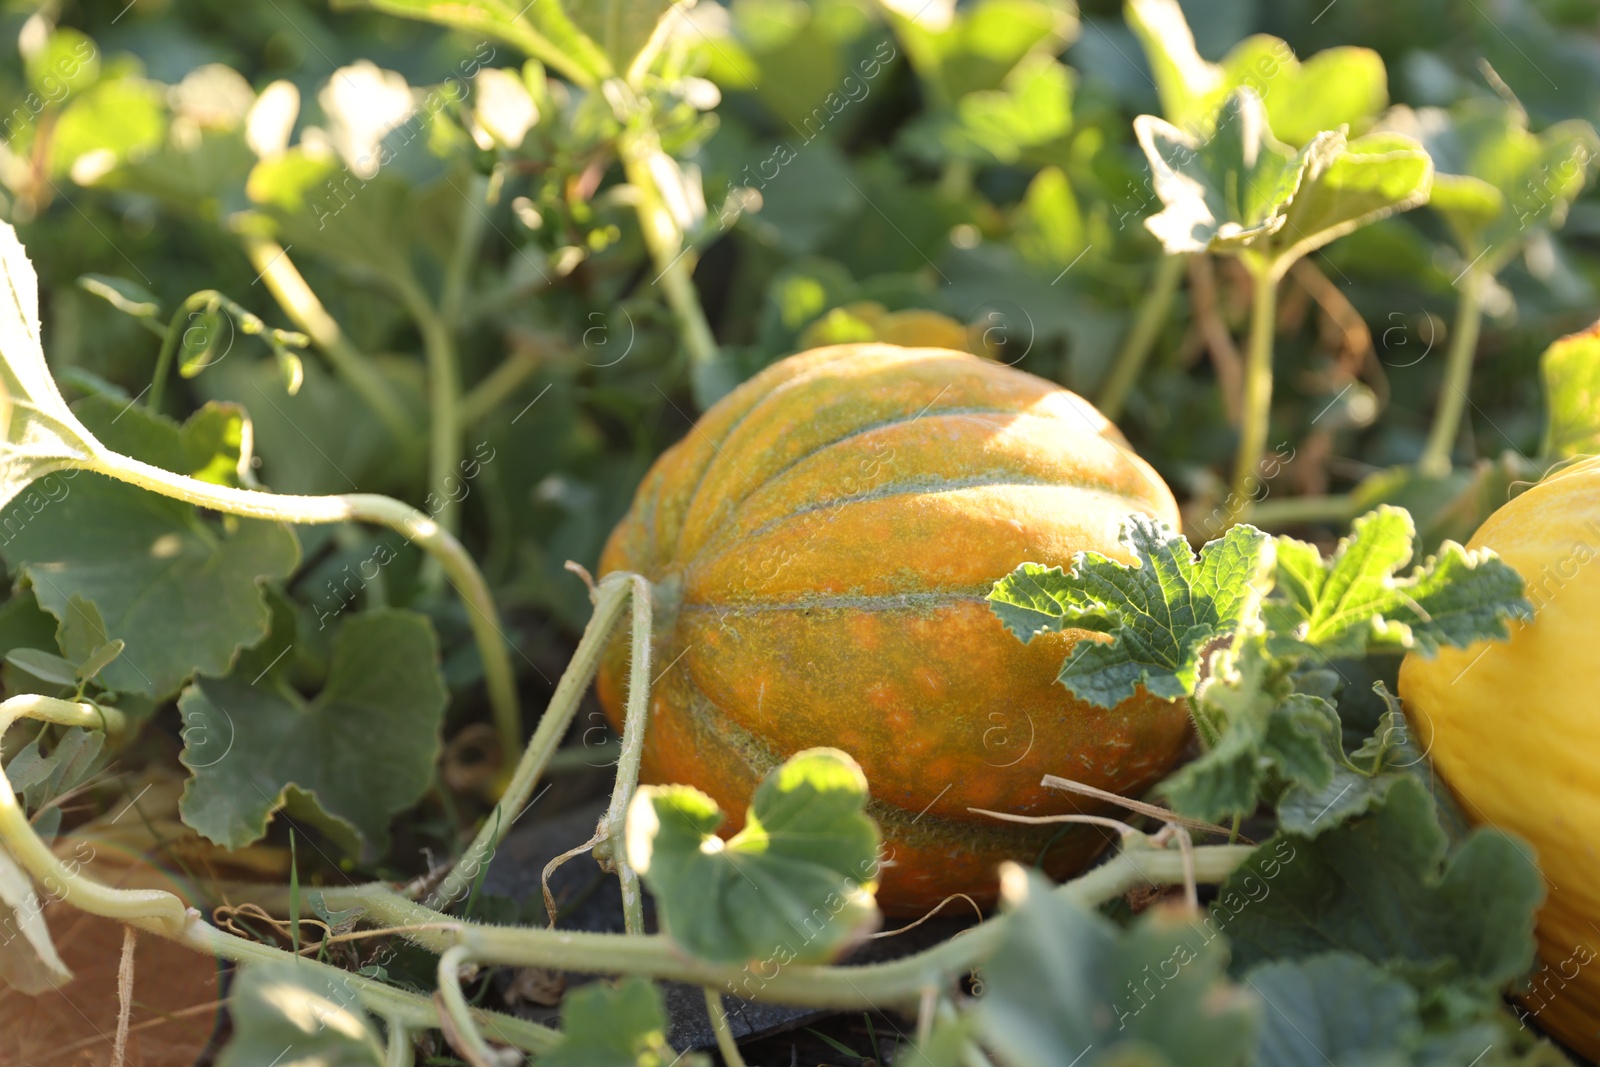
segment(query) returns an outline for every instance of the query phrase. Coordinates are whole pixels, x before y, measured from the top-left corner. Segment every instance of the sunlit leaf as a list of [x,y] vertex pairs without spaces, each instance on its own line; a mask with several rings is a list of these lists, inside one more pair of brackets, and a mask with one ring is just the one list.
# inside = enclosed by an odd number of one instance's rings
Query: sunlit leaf
[[[534,0],[526,4],[502,0],[335,0],[334,9],[354,9],[366,7],[392,15],[432,22],[463,31],[475,39],[487,36],[512,46],[558,70],[592,83],[619,72],[600,44],[588,36],[578,22],[558,0]],[[478,63],[488,63],[494,56],[495,48],[486,41],[476,52]],[[596,30],[604,28],[605,15],[594,19]],[[593,8],[605,8],[603,3],[591,2]]]
[[868,784],[856,763],[841,751],[822,748],[799,752],[770,774],[757,789],[741,830],[724,842],[715,835],[725,816],[707,795],[686,786],[645,787],[634,800],[627,819],[628,858],[654,892],[667,932],[686,950],[704,959],[723,962],[764,960],[781,951],[785,957],[813,962],[830,958],[877,922],[878,912],[871,896],[876,884],[879,838],[875,824],[863,813]]
[[1182,536],[1158,521],[1132,514],[1125,522],[1120,538],[1139,563],[1130,567],[1094,552],[1078,553],[1070,571],[1026,563],[998,582],[988,596],[991,609],[1014,635],[1026,642],[1038,634],[1077,629],[1109,634],[1112,641],[1078,641],[1061,669],[1060,681],[1081,698],[1109,708],[1133,695],[1138,684],[1157,696],[1175,699],[1193,694],[1208,645],[1216,638],[1231,634],[1256,611],[1272,572],[1272,539],[1249,525],[1234,526],[1224,537],[1205,545],[1197,559]]
[[1547,410],[1541,454],[1554,460],[1600,453],[1600,322],[1586,330],[1558,339],[1546,349],[1541,358],[1541,367]]
[[0,290],[0,508],[11,502],[29,483],[48,474],[78,465],[89,458],[96,444],[92,435],[69,409],[49,371],[40,342],[37,277],[12,225],[0,222],[0,269],[6,284]]
[[1437,555],[1421,559],[1409,574],[1401,578],[1397,571],[1415,556],[1415,528],[1409,513],[1403,509],[1384,506],[1354,521],[1351,532],[1326,561],[1315,546],[1286,537],[1278,538],[1276,590],[1267,603],[1267,616],[1278,636],[1314,646],[1327,656],[1360,655],[1370,649],[1417,650],[1429,656],[1445,645],[1461,648],[1483,640],[1506,639],[1509,620],[1530,617],[1533,609],[1523,595],[1523,579],[1488,549],[1468,550],[1453,542],[1444,542]]
[[1224,101],[1237,88],[1248,87],[1263,99],[1272,134],[1292,146],[1306,145],[1323,132],[1337,130],[1342,126],[1363,127],[1382,111],[1388,100],[1386,71],[1381,57],[1370,49],[1347,47],[1324,50],[1302,63],[1283,40],[1267,35],[1254,35],[1235,45],[1218,64],[1201,58],[1178,0],[1127,0],[1126,19],[1141,43],[1154,77],[1165,118],[1180,129],[1201,135],[1208,134]]
[[1297,153],[1275,139],[1267,125],[1265,107],[1253,89],[1241,88],[1227,99],[1211,137],[1202,138],[1148,114],[1135,119],[1135,130],[1151,166],[1163,211],[1145,221],[1169,253],[1217,251],[1243,255],[1278,277],[1295,260],[1362,225],[1426,201],[1432,178],[1432,163],[1417,141],[1389,132],[1348,141],[1342,132],[1323,132]]
[[335,972],[276,961],[252,964],[244,968],[233,985],[229,1002],[233,1033],[215,1061],[219,1067],[258,1067],[270,1063],[308,1067],[379,1067],[386,1062],[383,1045],[351,982],[344,981]]
[[1077,32],[1076,13],[1072,5],[1058,0],[983,0],[953,8],[946,19],[935,4],[918,2],[885,4],[896,31],[918,76],[931,87],[940,103],[951,106],[970,93],[999,89],[1026,57],[1055,57]]
[[22,936],[8,936],[0,945],[0,982],[18,992],[32,996],[48,992],[71,982],[72,975],[58,954],[43,915],[43,904],[30,879],[4,849],[0,849],[0,924],[9,934],[14,931]]

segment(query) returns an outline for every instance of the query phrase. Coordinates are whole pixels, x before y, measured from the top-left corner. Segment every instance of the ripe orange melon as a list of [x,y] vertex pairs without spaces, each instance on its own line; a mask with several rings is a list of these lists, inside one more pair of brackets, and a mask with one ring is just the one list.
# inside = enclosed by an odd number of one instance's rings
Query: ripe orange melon
[[[1026,645],[1005,631],[984,600],[996,580],[1024,561],[1066,566],[1081,549],[1129,560],[1117,537],[1124,516],[1137,511],[1177,525],[1177,507],[1166,485],[1092,405],[1050,382],[976,356],[940,349],[854,343],[812,350],[774,364],[719,402],[653,466],[602,555],[601,571],[633,570],[654,583],[654,685],[643,767],[645,781],[689,783],[717,800],[736,829],[755,786],[771,768],[795,751],[824,744],[848,751],[865,770],[886,848],[878,902],[889,914],[917,914],[956,892],[992,904],[1001,860],[1035,861],[1060,876],[1081,868],[1105,845],[1105,832],[1090,827],[1020,826],[972,814],[973,807],[1034,815],[1082,810],[1070,797],[1040,787],[1041,776],[1054,773],[1127,795],[1152,785],[1176,762],[1188,734],[1187,708],[1142,692],[1110,711],[1081,702],[1055,680],[1061,663],[1082,632],[1043,636]],[[618,637],[602,666],[598,692],[614,725],[620,723],[626,680],[625,638]]]

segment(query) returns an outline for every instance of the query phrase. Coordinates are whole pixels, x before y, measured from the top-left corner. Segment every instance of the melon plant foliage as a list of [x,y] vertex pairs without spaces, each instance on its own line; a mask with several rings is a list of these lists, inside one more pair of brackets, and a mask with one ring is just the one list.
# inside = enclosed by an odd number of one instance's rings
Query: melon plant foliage
[[[153,939],[181,941],[206,985],[226,959],[228,1028],[180,1050],[185,1062],[662,1066],[833,1061],[1022,1067],[1499,1067],[1570,1062],[1540,1027],[1571,976],[1534,949],[1546,884],[1528,845],[1460,811],[1393,693],[1399,659],[1500,641],[1534,618],[1547,581],[1464,544],[1486,515],[1551,469],[1600,449],[1600,197],[1589,182],[1600,145],[1600,8],[1590,0],[1452,6],[1413,0],[1264,5],[1050,0],[298,0],[262,5],[21,5],[0,16],[0,769],[0,1062],[44,1060],[94,1033],[148,1063],[212,1007],[141,998]],[[1195,735],[1186,758],[1131,807],[1081,805],[1124,822],[1097,862],[1058,885],[1044,849],[1002,868],[995,912],[909,933],[875,895],[919,820],[833,739],[782,756],[739,806],[684,783],[639,781],[662,677],[716,667],[711,652],[656,663],[649,635],[681,607],[674,588],[601,573],[600,550],[658,456],[699,429],[699,415],[785,355],[851,343],[959,350],[959,366],[1013,367],[1096,402],[1182,506],[1183,529],[1141,514],[1062,567],[1009,555],[959,605],[1017,657],[1062,648],[1054,694],[1110,713],[1145,700]],[[907,425],[954,420],[984,418],[935,388]],[[80,982],[111,991],[92,1017],[56,1011]],[[874,722],[873,686],[836,697],[841,721]],[[883,552],[884,581],[921,579],[930,559]],[[815,523],[879,472],[865,467],[814,504]],[[740,572],[798,581],[796,558],[772,555]],[[1003,705],[1009,679],[981,661],[962,665]],[[1079,762],[1040,737],[1058,784],[1071,788]],[[1073,811],[1073,798],[1052,807],[967,814],[973,823]],[[920,605],[905,602],[905,624],[870,631],[915,646]],[[600,662],[613,723],[581,700]],[[729,497],[759,463],[718,456]],[[784,1006],[778,1023],[750,1022],[742,997]],[[619,886],[560,869],[564,850]],[[62,934],[98,922],[104,949]],[[974,750],[1014,741],[999,725]]]

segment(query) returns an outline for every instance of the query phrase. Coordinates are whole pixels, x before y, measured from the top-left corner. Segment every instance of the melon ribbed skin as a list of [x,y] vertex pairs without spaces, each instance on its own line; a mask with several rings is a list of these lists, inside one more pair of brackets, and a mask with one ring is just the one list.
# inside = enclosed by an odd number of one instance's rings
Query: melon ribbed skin
[[1409,654],[1399,673],[1399,693],[1421,744],[1469,818],[1513,832],[1532,844],[1547,880],[1548,898],[1538,914],[1537,939],[1542,962],[1522,1003],[1534,1022],[1589,1059],[1600,1059],[1600,858],[1594,839],[1600,820],[1600,652],[1600,461],[1589,461],[1554,475],[1502,506],[1474,534],[1467,547],[1492,549],[1523,576],[1535,613],[1531,624],[1513,623],[1510,641],[1444,649],[1432,660]]
[[[1055,680],[1061,662],[1082,632],[1043,636],[1026,645],[1005,631],[984,600],[996,580],[1024,561],[1067,566],[1081,549],[1128,559],[1116,538],[1123,517],[1137,511],[1177,525],[1177,508],[1166,485],[1089,403],[1049,382],[978,357],[946,350],[859,343],[812,350],[776,363],[727,396],[653,466],[603,553],[601,570],[643,573],[655,587],[654,684],[643,779],[690,784],[713,796],[737,826],[757,782],[783,758],[803,748],[830,744],[849,752],[864,768],[886,845],[878,902],[890,914],[920,913],[954,892],[992,903],[1000,860],[1034,861],[1048,844],[1045,866],[1060,875],[1082,867],[1105,845],[1104,832],[1085,827],[1019,826],[971,814],[972,807],[1034,815],[1087,810],[1039,783],[1050,772],[1118,792],[1135,794],[1160,778],[1176,762],[1187,736],[1187,709],[1142,693],[1109,711],[1079,701]],[[627,656],[620,636],[603,662],[598,691],[613,724],[620,723]]]

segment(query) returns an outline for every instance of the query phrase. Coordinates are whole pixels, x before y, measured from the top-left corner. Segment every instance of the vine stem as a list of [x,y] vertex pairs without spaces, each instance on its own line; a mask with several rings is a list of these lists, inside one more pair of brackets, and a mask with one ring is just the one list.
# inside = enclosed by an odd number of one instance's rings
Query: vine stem
[[401,1020],[390,1014],[385,1016],[385,1023],[387,1032],[385,1061],[387,1067],[414,1067],[414,1045],[410,1028]]
[[1157,265],[1151,285],[1137,308],[1133,322],[1116,355],[1109,375],[1101,390],[1096,407],[1109,419],[1115,422],[1122,413],[1127,397],[1147,362],[1162,328],[1168,318],[1173,298],[1184,274],[1189,258],[1187,254],[1164,255]]
[[1451,453],[1459,432],[1467,400],[1473,362],[1481,325],[1483,295],[1490,278],[1484,271],[1469,268],[1465,273],[1448,352],[1444,382],[1429,435],[1417,467],[1422,474],[1435,477],[1447,476],[1451,469]]
[[268,238],[248,235],[243,238],[246,255],[287,317],[316,344],[340,378],[347,382],[378,416],[398,443],[408,442],[412,432],[411,418],[388,382],[374,364],[347,339],[339,325],[306,282],[282,246]]
[[1349,494],[1262,500],[1252,504],[1244,516],[1245,520],[1264,528],[1279,528],[1302,523],[1323,522],[1343,523],[1353,518],[1356,510],[1356,503]]
[[429,487],[439,494],[440,504],[435,514],[440,524],[452,533],[457,527],[458,502],[446,484],[452,478],[459,478],[462,449],[461,388],[455,342],[451,326],[407,271],[400,271],[394,280],[402,299],[422,335],[427,368],[429,415]]
[[185,317],[210,306],[214,310],[222,295],[214,290],[204,290],[189,296],[174,314],[164,334],[145,405],[148,410],[159,412],[163,402],[166,383],[170,373],[179,340],[186,331],[179,328]]
[[474,425],[487,417],[545,363],[545,353],[539,349],[528,345],[518,345],[504,360],[466,392],[461,402],[462,422],[467,425]]
[[502,796],[474,839],[431,895],[447,906],[464,897],[483,865],[487,863],[529,800],[533,790],[570,725],[581,698],[595,674],[614,625],[620,615],[631,589],[630,575],[619,572],[602,579],[595,595],[594,611],[578,645]]
[[624,720],[622,746],[618,758],[616,779],[605,820],[604,850],[621,883],[626,931],[631,934],[644,934],[643,897],[638,874],[629,861],[625,839],[626,818],[637,788],[648,718],[652,643],[652,611],[650,582],[637,574],[629,576],[633,613],[628,690]]
[[464,194],[460,221],[441,290],[439,311],[446,325],[453,330],[459,326],[471,270],[489,220],[482,204],[488,200],[490,178],[474,171],[467,176],[467,190]]
[[708,987],[703,991],[708,1014],[725,1067],[746,1067],[731,1029],[727,1013],[719,991]]
[[515,679],[496,607],[480,571],[459,541],[443,526],[411,506],[381,495],[299,496],[233,488],[188,478],[95,445],[89,458],[77,464],[81,467],[190,504],[245,517],[309,525],[356,521],[385,525],[401,534],[433,557],[463,600],[483,665],[488,694],[503,752],[515,752],[521,742],[521,723]]
[[661,152],[651,128],[647,136],[636,133],[625,140],[622,153],[627,182],[637,190],[636,210],[644,239],[658,273],[652,284],[660,284],[679,327],[681,340],[688,356],[697,402],[706,404],[723,390],[719,379],[722,369],[719,349],[693,285],[694,254],[686,247],[684,233],[666,203],[650,161]]
[[[665,936],[595,933],[522,927],[486,927],[456,922],[395,892],[364,887],[323,888],[328,907],[362,907],[370,919],[437,953],[457,944],[467,944],[472,959],[485,964],[538,967],[595,974],[634,974],[727,990],[745,998],[792,1005],[847,1010],[916,1003],[924,988],[954,981],[991,954],[1003,936],[1007,921],[1004,915],[919,953],[889,962],[843,967],[791,963],[769,976],[759,967],[718,964],[693,958]],[[1180,852],[1156,847],[1137,838],[1109,860],[1054,890],[1087,907],[1096,906],[1142,884],[1177,885],[1186,880],[1185,858]],[[1223,882],[1256,848],[1248,845],[1213,845],[1193,849],[1193,877],[1203,884]]]
[[1264,452],[1270,422],[1273,385],[1273,337],[1276,315],[1276,289],[1282,273],[1273,266],[1260,266],[1253,269],[1254,285],[1246,359],[1243,402],[1241,412],[1241,431],[1226,519],[1228,526],[1237,522],[1248,503],[1251,490],[1250,481],[1255,478]]
[[[90,914],[116,919],[144,931],[165,937],[203,953],[241,963],[290,962],[337,977],[372,1012],[413,1029],[438,1028],[440,1014],[432,1001],[348,971],[262,943],[246,940],[208,925],[194,908],[188,908],[178,896],[164,890],[126,889],[107,886],[67,867],[34,832],[8,780],[0,769],[0,844],[54,898]],[[0,702],[0,736],[16,719],[25,718],[116,733],[124,728],[124,718],[115,709],[27,693]],[[508,1043],[533,1052],[549,1051],[562,1039],[556,1031],[509,1015],[473,1009],[472,1019]]]
[[460,984],[460,969],[472,962],[466,945],[455,945],[445,951],[439,959],[437,970],[437,998],[450,1025],[446,1033],[451,1045],[474,1067],[498,1067],[503,1061],[484,1039],[471,1015],[470,1008]]

